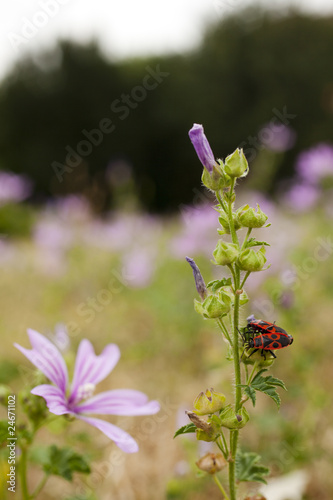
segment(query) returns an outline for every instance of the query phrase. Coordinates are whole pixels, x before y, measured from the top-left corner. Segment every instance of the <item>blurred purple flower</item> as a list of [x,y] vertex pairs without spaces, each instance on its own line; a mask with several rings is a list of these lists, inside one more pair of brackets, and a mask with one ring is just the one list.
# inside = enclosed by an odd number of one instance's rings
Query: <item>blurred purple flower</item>
[[145,247],[140,248],[134,248],[123,257],[123,268],[122,273],[126,278],[130,287],[135,288],[144,288],[151,282],[155,268],[155,252],[151,248]]
[[329,144],[321,143],[301,153],[296,160],[296,170],[301,179],[308,183],[315,184],[321,181],[324,177],[333,176],[333,146]]
[[315,186],[303,183],[294,184],[290,190],[285,195],[285,200],[288,205],[293,209],[300,212],[308,210],[312,208],[316,203],[320,195],[319,189]]
[[75,223],[88,221],[91,217],[91,211],[89,203],[87,199],[83,196],[71,195],[67,195],[69,196],[59,198],[55,200],[55,208],[58,216],[68,224],[69,221]]
[[203,125],[198,124],[194,124],[192,128],[190,129],[189,134],[190,139],[203,166],[212,174],[213,168],[216,164],[215,158],[209,143],[204,133]]
[[265,147],[267,149],[276,153],[284,152],[290,149],[294,146],[296,139],[296,132],[290,127],[283,124],[275,124],[269,123],[260,130],[259,135],[261,142]]
[[31,194],[32,190],[32,183],[27,177],[20,175],[14,174],[10,172],[6,172],[0,171],[0,204],[5,204],[11,202],[19,202],[24,200]]
[[54,250],[61,249],[66,249],[71,245],[73,238],[72,232],[70,230],[63,222],[55,218],[44,218],[36,223],[33,232],[33,237],[36,244],[41,247]]
[[[29,329],[28,334],[32,347],[31,351],[17,344],[13,344],[55,385],[46,384],[40,385],[32,389],[31,393],[44,398],[50,412],[59,415],[69,414],[97,428],[118,445],[124,452],[131,453],[138,451],[138,446],[135,440],[127,433],[118,427],[106,421],[86,416],[86,413],[96,414],[134,416],[156,414],[160,408],[157,401],[148,401],[148,397],[143,393],[135,390],[125,389],[106,391],[92,397],[95,385],[106,377],[116,365],[120,356],[120,352],[118,346],[114,344],[107,345],[99,356],[96,356],[92,345],[87,339],[82,340],[79,346],[75,364],[73,380],[69,389],[67,368],[63,358],[58,349],[48,340],[44,336],[33,330]],[[69,390],[69,395],[65,394]]]
[[203,204],[195,207],[187,206],[181,215],[182,219],[182,226],[181,233],[171,240],[171,252],[175,257],[183,259],[184,255],[191,254],[194,256],[201,254],[211,257],[212,252],[216,245],[216,233],[218,226],[218,213],[208,204]]

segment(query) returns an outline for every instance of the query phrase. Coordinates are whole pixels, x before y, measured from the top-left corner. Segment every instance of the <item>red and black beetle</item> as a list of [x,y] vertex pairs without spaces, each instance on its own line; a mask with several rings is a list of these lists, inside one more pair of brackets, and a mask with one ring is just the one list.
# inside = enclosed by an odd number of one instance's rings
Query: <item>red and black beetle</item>
[[265,357],[264,351],[270,351],[274,358],[276,357],[273,351],[275,350],[284,348],[293,343],[293,337],[280,327],[277,326],[273,323],[261,320],[256,320],[253,315],[247,319],[248,323],[244,334],[252,334],[248,340],[243,334],[242,336],[246,350],[252,348],[254,349],[250,356],[259,350],[261,350],[261,355]]

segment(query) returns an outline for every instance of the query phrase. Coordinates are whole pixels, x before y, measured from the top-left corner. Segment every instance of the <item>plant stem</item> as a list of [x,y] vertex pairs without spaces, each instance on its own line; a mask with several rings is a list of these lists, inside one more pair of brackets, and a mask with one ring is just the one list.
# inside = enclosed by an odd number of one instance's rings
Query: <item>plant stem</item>
[[253,228],[248,228],[247,233],[245,237],[242,245],[241,250],[243,250],[251,233],[252,229]]
[[37,486],[34,492],[32,493],[31,498],[32,499],[36,498],[37,496],[41,491],[45,485],[49,477],[48,473],[47,475],[46,473],[40,482]]
[[228,214],[227,207],[225,205],[225,204],[219,192],[216,192],[216,197],[221,207],[227,215],[227,212]]
[[28,491],[27,480],[27,450],[26,446],[21,446],[20,470],[21,486],[22,500],[29,500],[30,496]]
[[220,328],[222,333],[225,337],[231,346],[232,346],[232,342],[227,329],[224,324],[222,319],[220,318],[216,320],[219,327]]
[[247,271],[242,282],[240,286],[240,289],[242,289],[245,283],[251,272],[249,271]]
[[229,223],[231,238],[232,236],[232,241],[233,243],[238,245],[239,247],[239,243],[235,228],[233,217],[232,209],[233,205],[232,201],[231,201],[234,189],[235,181],[235,179],[232,179],[229,196],[230,195],[228,210]]
[[214,480],[217,485],[222,493],[224,498],[226,499],[224,500],[229,500],[229,498],[226,493],[221,483],[215,473],[214,476]]

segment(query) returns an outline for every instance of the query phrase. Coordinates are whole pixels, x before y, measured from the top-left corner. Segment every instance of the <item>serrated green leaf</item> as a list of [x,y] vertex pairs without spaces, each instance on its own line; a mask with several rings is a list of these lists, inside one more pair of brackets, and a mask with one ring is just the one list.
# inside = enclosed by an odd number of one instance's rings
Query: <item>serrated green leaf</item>
[[[256,374],[251,383],[248,387],[250,388],[264,393],[270,397],[274,400],[278,407],[280,406],[281,400],[279,395],[276,391],[275,387],[277,386],[281,387],[286,390],[286,388],[284,384],[281,380],[274,377],[270,375],[265,377],[262,376],[263,373],[267,371],[267,369],[262,369]],[[246,393],[246,388],[245,391]]]
[[259,246],[266,245],[264,246],[269,246],[271,245],[264,241],[258,241],[254,238],[249,238],[249,239],[246,244],[246,248],[249,247],[255,246]]
[[189,423],[189,424],[183,426],[176,431],[174,435],[174,438],[178,436],[179,435],[196,432],[197,428],[193,423]]
[[249,453],[245,453],[238,451],[236,458],[236,476],[239,481],[251,481],[260,482],[264,484],[268,484],[267,483],[263,476],[269,474],[269,469],[266,467],[258,463],[260,461],[261,457],[255,453],[251,452]]
[[256,401],[256,393],[254,388],[250,386],[246,386],[244,392],[251,400],[254,408]]
[[48,462],[44,464],[43,468],[46,473],[55,475],[60,476],[69,481],[71,481],[73,476],[73,472],[90,473],[90,469],[89,465],[84,457],[69,448],[58,448],[53,444],[49,449],[49,458]]
[[224,278],[220,280],[217,279],[212,281],[210,281],[207,285],[207,287],[212,288],[213,293],[214,293],[219,289],[225,286],[232,286],[232,283],[231,278]]

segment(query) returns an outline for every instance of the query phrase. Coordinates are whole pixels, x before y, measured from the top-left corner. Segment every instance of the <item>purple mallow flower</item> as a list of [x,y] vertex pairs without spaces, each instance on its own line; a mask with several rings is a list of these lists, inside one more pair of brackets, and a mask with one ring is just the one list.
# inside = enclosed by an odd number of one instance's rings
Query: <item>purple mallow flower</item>
[[194,124],[192,128],[190,129],[189,134],[190,139],[203,166],[212,174],[213,168],[216,164],[215,158],[209,143],[204,133],[203,125],[198,124]]
[[28,334],[32,347],[31,351],[17,344],[13,344],[55,385],[44,384],[33,388],[30,393],[43,397],[50,412],[59,415],[69,414],[97,428],[118,445],[124,452],[131,453],[138,451],[138,446],[135,440],[127,433],[118,427],[106,421],[90,417],[85,414],[121,415],[126,416],[148,415],[157,413],[160,409],[158,401],[148,401],[148,397],[143,393],[135,390],[125,389],[112,390],[104,392],[92,397],[96,385],[108,375],[118,362],[120,355],[119,347],[114,344],[108,344],[100,355],[96,357],[92,344],[86,339],[82,340],[79,346],[75,364],[74,374],[72,383],[69,388],[67,367],[63,358],[58,349],[48,340],[44,336],[33,330],[28,329]]
[[333,146],[329,144],[321,143],[301,153],[298,157],[296,163],[296,170],[300,177],[306,182],[313,184],[315,184],[325,177],[333,176]]
[[316,203],[320,196],[320,192],[317,187],[307,184],[303,183],[299,183],[293,185],[291,189],[285,194],[285,199],[288,205],[295,210],[300,212],[305,211],[312,208]]

